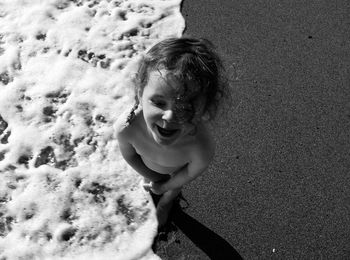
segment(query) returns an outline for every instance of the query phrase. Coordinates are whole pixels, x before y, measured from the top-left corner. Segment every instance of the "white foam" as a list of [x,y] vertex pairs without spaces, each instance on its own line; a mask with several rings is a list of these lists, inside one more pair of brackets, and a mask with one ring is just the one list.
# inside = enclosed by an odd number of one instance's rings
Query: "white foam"
[[124,161],[119,153],[118,144],[113,135],[113,124],[123,110],[133,102],[133,90],[130,77],[135,70],[139,56],[154,43],[168,36],[180,36],[184,28],[184,20],[180,13],[180,0],[119,0],[115,1],[21,0],[0,0],[0,258],[20,259],[159,259],[150,248],[157,229],[155,210],[150,197],[139,185],[140,177]]

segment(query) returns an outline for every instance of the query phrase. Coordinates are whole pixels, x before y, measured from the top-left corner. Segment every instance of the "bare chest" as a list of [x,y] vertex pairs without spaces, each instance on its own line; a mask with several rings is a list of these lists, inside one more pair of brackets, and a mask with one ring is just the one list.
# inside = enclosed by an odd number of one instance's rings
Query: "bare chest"
[[147,138],[141,137],[136,139],[133,145],[136,151],[141,157],[146,165],[151,169],[160,173],[169,174],[175,171],[180,168],[181,168],[189,162],[189,158],[188,153],[186,148],[177,147],[176,149],[165,149],[156,144]]

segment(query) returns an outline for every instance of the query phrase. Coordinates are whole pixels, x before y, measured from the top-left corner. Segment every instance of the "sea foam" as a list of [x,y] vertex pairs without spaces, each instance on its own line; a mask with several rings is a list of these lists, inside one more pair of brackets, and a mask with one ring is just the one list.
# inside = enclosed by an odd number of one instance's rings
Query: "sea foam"
[[113,0],[98,1],[70,0],[0,0],[0,258],[17,259],[158,259],[151,249],[157,226],[154,206],[150,197],[140,186],[140,177],[122,160],[113,131],[113,125],[122,111],[133,104],[133,88],[131,78],[135,72],[140,55],[156,42],[171,36],[180,37],[184,28],[184,20],[180,12],[180,0]]

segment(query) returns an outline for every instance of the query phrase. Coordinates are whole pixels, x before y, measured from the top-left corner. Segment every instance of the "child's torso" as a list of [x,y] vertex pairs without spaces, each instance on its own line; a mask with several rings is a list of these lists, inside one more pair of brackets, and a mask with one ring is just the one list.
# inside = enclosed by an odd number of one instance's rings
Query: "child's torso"
[[[141,114],[140,111],[136,111],[131,124],[129,125],[131,133],[132,139],[130,143],[140,156],[147,167],[152,170],[161,174],[172,174],[189,164],[191,161],[190,155],[195,152],[198,146],[198,142],[209,141],[209,136],[206,127],[202,125],[203,128],[197,128],[197,131],[195,135],[188,138],[180,144],[165,147],[156,143],[151,135],[145,127],[145,123]],[[198,136],[202,136],[199,139]]]
[[133,144],[136,151],[141,157],[146,166],[150,169],[159,173],[164,174],[171,174],[175,172],[184,166],[189,162],[188,156],[185,149],[177,150],[164,150],[160,148],[153,144],[149,138],[137,138]]
[[161,174],[167,174],[171,175],[172,174],[183,167],[184,166],[174,167],[170,167],[159,164],[155,162],[144,156],[140,155],[143,161],[148,168],[152,170]]
[[152,136],[146,131],[144,127],[136,124],[144,124],[143,120],[135,120],[133,123],[135,127],[134,140],[133,138],[132,144],[137,153],[140,155],[143,161],[148,168],[161,174],[171,174],[182,168],[189,163],[189,153],[191,144],[185,144],[168,147],[161,146],[155,142]]

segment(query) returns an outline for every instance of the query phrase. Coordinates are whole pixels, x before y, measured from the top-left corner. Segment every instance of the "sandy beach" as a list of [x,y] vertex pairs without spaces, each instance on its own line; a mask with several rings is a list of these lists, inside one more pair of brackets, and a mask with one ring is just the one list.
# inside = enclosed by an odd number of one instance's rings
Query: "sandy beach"
[[[92,0],[18,0],[0,1],[0,259],[143,259],[183,260],[230,259],[350,259],[350,223],[349,219],[350,155],[349,0],[292,1],[184,0],[180,11],[180,0],[163,1],[143,0],[98,1]],[[173,223],[153,241],[157,231],[156,212],[149,195],[141,186],[142,177],[129,167],[120,153],[113,127],[121,112],[134,103],[134,89],[132,78],[141,54],[160,39],[181,36],[186,21],[185,35],[206,38],[213,42],[223,60],[230,87],[231,99],[225,101],[212,127],[216,143],[216,155],[208,171],[183,189],[183,198],[171,214]]]
[[[191,240],[181,232],[177,232],[173,241],[164,254],[169,259],[223,259],[219,252],[226,251],[236,258],[253,259],[348,259],[350,255],[349,192],[350,188],[349,167],[350,138],[349,134],[350,122],[349,58],[349,3],[345,1],[284,1],[280,2],[252,1],[188,1],[183,2],[182,13],[186,20],[186,35],[208,38],[215,44],[224,60],[231,86],[233,103],[219,118],[214,126],[217,143],[216,157],[208,173],[194,181],[184,189],[184,196],[191,205],[185,211],[188,223],[201,223],[199,235]],[[209,239],[203,242],[198,237],[206,235]],[[188,231],[196,229],[191,225],[183,228]],[[205,227],[214,233],[202,232]],[[215,240],[214,232],[221,240]]]

